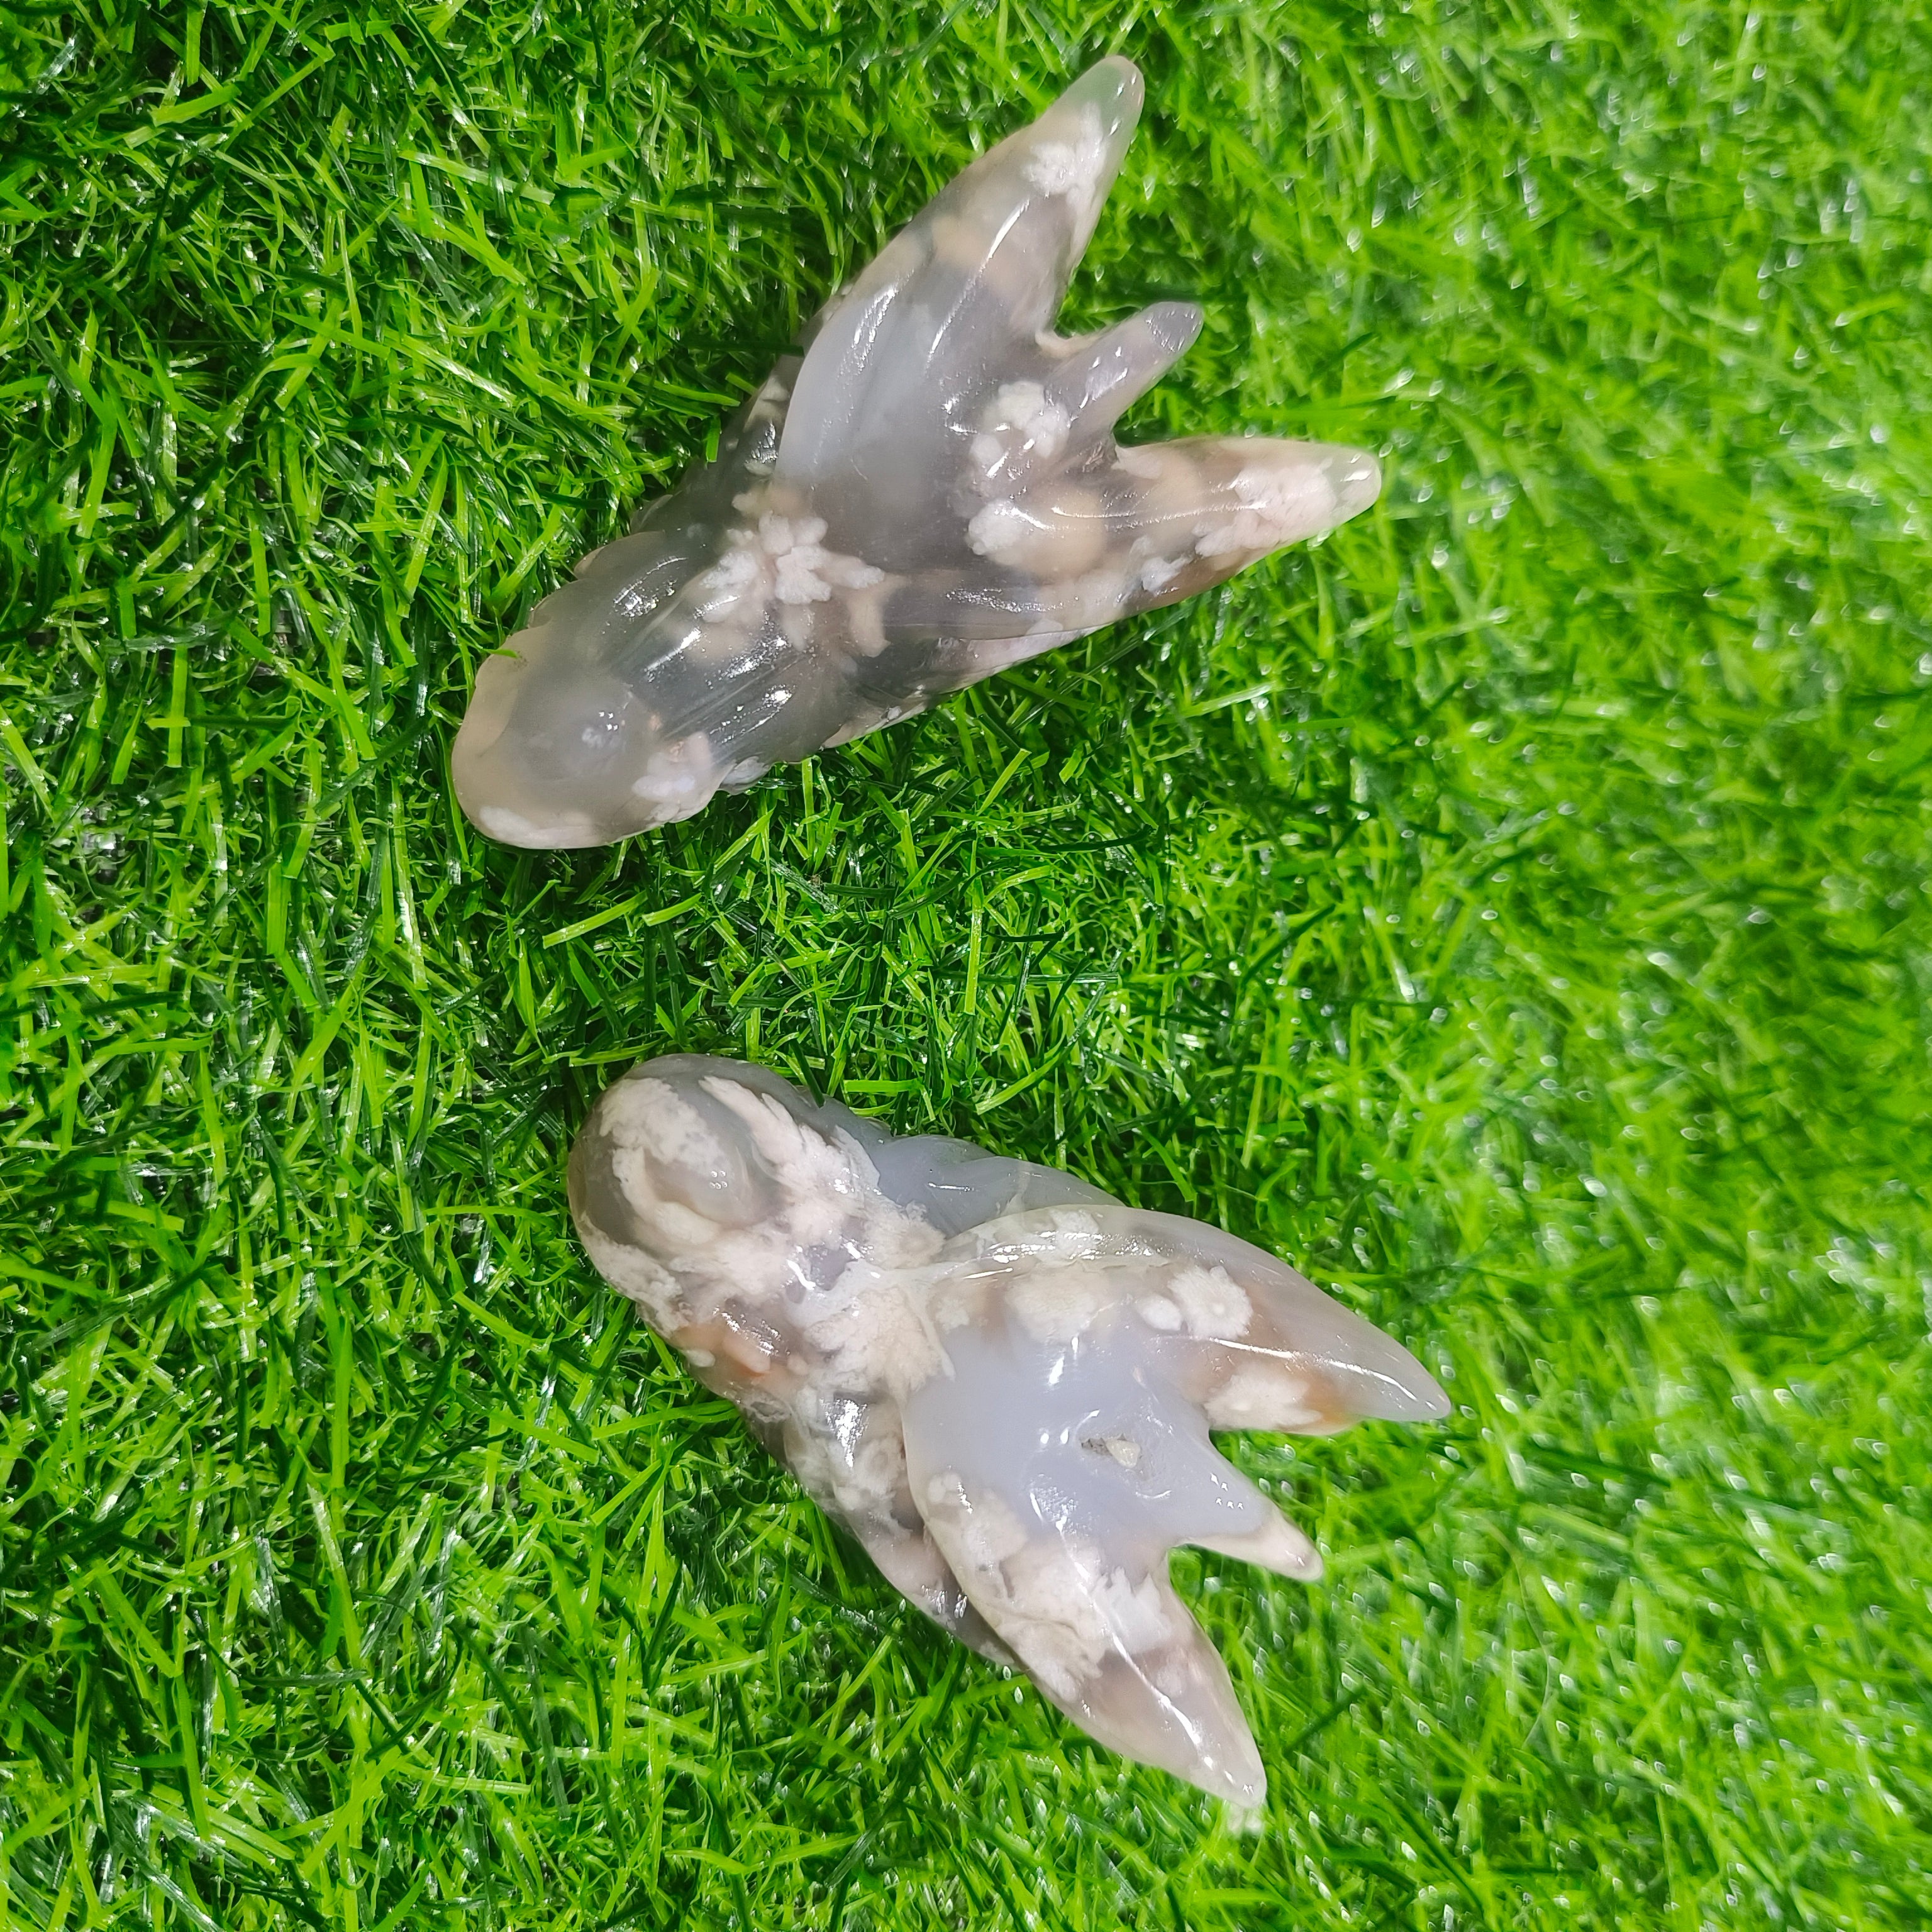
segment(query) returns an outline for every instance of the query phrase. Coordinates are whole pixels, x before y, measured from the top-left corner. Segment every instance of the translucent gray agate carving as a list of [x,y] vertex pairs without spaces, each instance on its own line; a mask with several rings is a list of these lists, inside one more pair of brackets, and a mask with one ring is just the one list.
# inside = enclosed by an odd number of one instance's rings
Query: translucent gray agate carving
[[1020,1664],[1051,1701],[1100,1742],[1245,1806],[1259,1802],[1264,1773],[1222,1662],[1168,1582],[1167,1552],[1187,1544],[1312,1581],[1322,1566],[1310,1541],[1210,1445],[1210,1429],[1329,1432],[1364,1416],[1414,1421],[1448,1412],[1439,1388],[1408,1352],[1268,1254],[1196,1221],[1130,1208],[1072,1175],[943,1138],[896,1138],[835,1104],[819,1106],[770,1071],[720,1060],[676,1056],[640,1064],[604,1094],[572,1150],[569,1195],[578,1230],[596,1268],[677,1348],[706,1387],[730,1398],[819,1504],[854,1532],[898,1590],[953,1634],[992,1658]]
[[1193,341],[1202,317],[1192,303],[1164,302],[1096,336],[1064,339],[1050,328],[1136,124],[1143,89],[1131,63],[1112,58],[1093,68],[1039,120],[969,166],[820,314],[721,439],[716,458],[637,515],[630,533],[593,552],[480,672],[453,754],[453,778],[465,812],[491,836],[528,848],[603,844],[695,813],[716,791],[917,712],[946,693],[1132,614],[1191,596],[1286,544],[1316,536],[1366,508],[1380,488],[1374,458],[1340,446],[1224,436],[1122,447],[1112,434],[1117,418]]

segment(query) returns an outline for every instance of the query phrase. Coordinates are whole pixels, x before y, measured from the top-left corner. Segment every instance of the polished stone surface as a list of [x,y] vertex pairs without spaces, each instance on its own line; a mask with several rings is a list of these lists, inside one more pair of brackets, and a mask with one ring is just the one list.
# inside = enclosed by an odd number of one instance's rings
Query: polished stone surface
[[452,755],[462,806],[483,831],[514,844],[550,848],[601,844],[697,812],[715,792],[921,711],[938,697],[1128,615],[1206,589],[1281,546],[1322,533],[1371,504],[1381,482],[1373,457],[1340,446],[1227,436],[1120,446],[1115,420],[1193,342],[1202,317],[1192,303],[1163,302],[1090,338],[1059,338],[1051,326],[1132,134],[1143,91],[1132,64],[1116,57],[1093,67],[1042,116],[964,170],[820,314],[721,440],[716,458],[639,514],[629,534],[593,552],[482,669]]
[[604,1094],[572,1151],[569,1194],[578,1232],[598,1270],[683,1354],[700,1382],[731,1400],[818,1502],[855,1533],[895,1586],[950,1631],[990,1657],[1022,1665],[1047,1697],[1099,1741],[1244,1806],[1259,1802],[1264,1774],[1224,1666],[1167,1580],[1168,1551],[1188,1544],[1312,1582],[1322,1565],[1310,1540],[1210,1445],[1209,1430],[1251,1428],[1323,1435],[1364,1416],[1416,1422],[1448,1412],[1440,1389],[1408,1352],[1265,1252],[1199,1222],[1130,1208],[1072,1175],[940,1137],[898,1138],[754,1066],[677,1056],[640,1065]]

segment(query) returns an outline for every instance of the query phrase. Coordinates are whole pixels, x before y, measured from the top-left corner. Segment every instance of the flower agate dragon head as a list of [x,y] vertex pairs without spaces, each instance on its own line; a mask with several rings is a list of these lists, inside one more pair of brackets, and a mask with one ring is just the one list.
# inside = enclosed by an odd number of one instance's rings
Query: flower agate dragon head
[[1093,68],[1040,118],[969,166],[824,310],[721,438],[715,458],[637,515],[630,533],[593,552],[481,671],[452,759],[460,802],[482,830],[512,844],[554,848],[603,844],[697,812],[714,792],[922,710],[937,697],[1130,614],[1190,596],[1286,544],[1319,534],[1370,505],[1380,486],[1373,458],[1339,446],[1225,436],[1123,447],[1112,434],[1116,419],[1193,341],[1202,317],[1193,304],[1165,302],[1093,337],[1063,338],[1051,326],[1136,124],[1143,89],[1135,67],[1117,57]]
[[1448,1412],[1437,1384],[1408,1352],[1256,1247],[1191,1220],[1132,1209],[1070,1174],[943,1138],[896,1138],[833,1103],[820,1106],[770,1072],[720,1060],[676,1056],[642,1064],[604,1094],[572,1151],[569,1196],[578,1230],[596,1266],[682,1354],[704,1384],[730,1399],[818,1503],[854,1532],[894,1586],[947,1630],[991,1658],[1022,1665],[1048,1699],[1101,1743],[1246,1806],[1261,1800],[1264,1770],[1222,1662],[1168,1582],[1167,1552],[1188,1544],[1306,1580],[1321,1574],[1312,1544],[1210,1446],[1210,1429],[1330,1432],[1360,1417],[1418,1421]]

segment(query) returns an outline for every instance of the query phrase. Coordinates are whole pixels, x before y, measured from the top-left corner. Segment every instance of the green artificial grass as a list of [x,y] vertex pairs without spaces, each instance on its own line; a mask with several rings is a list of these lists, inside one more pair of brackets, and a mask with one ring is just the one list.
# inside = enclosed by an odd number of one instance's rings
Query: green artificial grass
[[[1910,0],[1077,5],[1059,0],[146,5],[0,14],[0,754],[5,782],[0,1197],[0,1873],[10,1927],[1238,1931],[1327,1928],[1909,1928],[1932,1921],[1928,1010],[1932,988],[1931,29]],[[1321,1540],[1330,1576],[1311,1589],[1193,1556],[1175,1574],[1232,1665],[1272,1779],[1258,1821],[1114,1757],[910,1611],[593,1276],[568,1232],[563,1151],[601,1086],[632,1058],[674,1048],[753,1057],[886,1118],[1073,1168],[1138,1204],[1200,1215],[1288,1255],[1436,1367],[1458,1406],[1448,1425],[1226,1445]],[[812,309],[962,163],[1116,47],[1143,63],[1150,111],[1073,298],[1082,326],[1171,295],[1205,302],[1204,337],[1132,427],[1312,435],[1376,447],[1389,482],[1373,513],[1198,602],[1100,634],[621,848],[551,857],[491,846],[454,809],[445,759],[475,666],[580,552],[687,466]]]

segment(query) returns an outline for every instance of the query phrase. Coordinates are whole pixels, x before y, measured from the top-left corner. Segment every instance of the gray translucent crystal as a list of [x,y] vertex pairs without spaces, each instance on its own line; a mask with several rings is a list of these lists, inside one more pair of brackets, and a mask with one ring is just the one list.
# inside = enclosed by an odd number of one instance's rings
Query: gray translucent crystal
[[1113,437],[1115,420],[1193,341],[1202,317],[1192,303],[1163,302],[1094,336],[1063,338],[1051,326],[1132,132],[1143,92],[1137,70],[1118,57],[1093,67],[1042,117],[964,170],[824,310],[721,439],[716,457],[637,516],[630,533],[592,553],[481,670],[452,756],[463,808],[485,832],[519,846],[600,844],[696,812],[716,791],[921,711],[938,697],[1127,615],[1190,596],[1286,544],[1318,535],[1367,507],[1380,488],[1375,459],[1340,446],[1226,436],[1123,447]]
[[1310,1541],[1210,1444],[1210,1429],[1328,1433],[1364,1416],[1414,1422],[1447,1414],[1442,1391],[1408,1352],[1272,1256],[1198,1222],[1132,1208],[1072,1175],[940,1137],[898,1138],[753,1066],[676,1056],[642,1064],[604,1094],[572,1150],[569,1196],[578,1233],[598,1271],[680,1351],[701,1382],[731,1400],[820,1506],[853,1531],[897,1589],[953,1634],[993,1658],[1021,1665],[1050,1700],[1101,1743],[1245,1806],[1262,1797],[1264,1770],[1222,1662],[1168,1582],[1168,1552],[1187,1544],[1310,1581],[1322,1569]]

